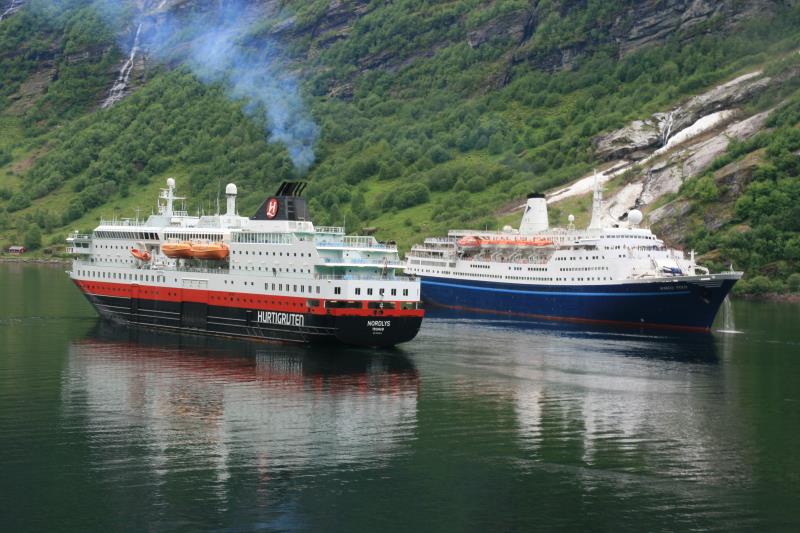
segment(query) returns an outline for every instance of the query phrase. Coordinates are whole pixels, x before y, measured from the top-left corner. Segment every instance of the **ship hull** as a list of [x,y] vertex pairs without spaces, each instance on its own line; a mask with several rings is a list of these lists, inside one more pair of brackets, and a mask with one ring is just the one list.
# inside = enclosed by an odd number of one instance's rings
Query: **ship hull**
[[[330,342],[372,347],[387,347],[413,340],[421,326],[423,311],[417,310],[398,315],[378,309],[349,310],[345,313],[338,309],[311,312],[295,302],[284,303],[284,309],[273,310],[227,305],[213,305],[212,299],[172,300],[149,297],[133,298],[129,287],[93,284],[89,287],[83,283],[75,283],[102,318],[124,325],[175,331],[186,333],[297,343],[321,343]],[[139,293],[158,294],[157,290],[148,291],[139,289]],[[297,304],[298,310],[285,309]]]
[[430,306],[479,312],[519,316],[542,319],[641,327],[708,331],[724,299],[739,278],[739,273],[693,276],[667,278],[653,281],[598,285],[566,286],[548,285],[529,285],[485,282],[437,277],[422,277],[422,300]]

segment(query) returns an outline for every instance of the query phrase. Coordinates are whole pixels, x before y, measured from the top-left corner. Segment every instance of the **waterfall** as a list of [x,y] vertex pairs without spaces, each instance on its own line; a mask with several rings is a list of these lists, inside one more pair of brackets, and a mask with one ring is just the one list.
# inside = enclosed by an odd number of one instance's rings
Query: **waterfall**
[[667,113],[660,127],[660,132],[661,142],[662,146],[665,146],[669,140],[672,134],[672,130],[674,123],[674,111],[669,111],[671,112]]
[[136,56],[139,51],[139,44],[140,34],[142,27],[142,23],[139,23],[131,51],[127,60],[123,65],[116,80],[104,102],[101,105],[102,108],[109,108],[122,99],[128,87],[129,79],[133,69]]
[[8,16],[12,14],[20,8],[24,2],[24,0],[12,0],[9,5],[0,15],[0,21],[1,21]]
[[727,333],[739,333],[736,329],[732,303],[729,296],[726,296],[722,303],[722,328],[717,331]]

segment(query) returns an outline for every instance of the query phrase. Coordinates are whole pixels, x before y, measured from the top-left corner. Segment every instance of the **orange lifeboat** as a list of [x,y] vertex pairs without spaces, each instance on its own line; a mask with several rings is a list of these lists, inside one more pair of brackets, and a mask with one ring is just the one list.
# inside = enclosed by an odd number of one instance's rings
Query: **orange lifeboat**
[[507,239],[498,238],[496,239],[489,239],[482,241],[481,245],[489,247],[505,248],[513,246],[515,241]]
[[161,250],[167,257],[174,258],[192,258],[192,247],[191,243],[185,241],[183,242],[168,242],[161,245]]
[[151,256],[149,252],[145,250],[140,250],[135,248],[131,248],[131,253],[136,259],[147,262],[151,260]]
[[475,249],[480,247],[481,243],[481,239],[477,237],[471,236],[467,236],[462,238],[457,241],[458,246],[464,249]]
[[546,239],[530,239],[532,240],[527,240],[522,243],[523,244],[529,246],[545,246],[552,245],[553,241]]
[[229,247],[223,243],[213,242],[208,242],[206,243],[192,243],[191,248],[191,255],[193,258],[205,260],[221,260],[226,259],[229,255]]

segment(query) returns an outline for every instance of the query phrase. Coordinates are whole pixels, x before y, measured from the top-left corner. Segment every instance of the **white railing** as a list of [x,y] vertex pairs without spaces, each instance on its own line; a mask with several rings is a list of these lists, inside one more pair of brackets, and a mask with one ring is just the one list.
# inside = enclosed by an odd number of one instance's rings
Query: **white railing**
[[343,227],[329,226],[319,226],[314,228],[317,234],[329,234],[344,235],[345,231]]
[[344,264],[367,265],[378,267],[397,268],[403,268],[404,263],[397,261],[383,261],[382,259],[374,258],[355,258],[351,259],[343,258],[323,258],[323,262],[326,264]]

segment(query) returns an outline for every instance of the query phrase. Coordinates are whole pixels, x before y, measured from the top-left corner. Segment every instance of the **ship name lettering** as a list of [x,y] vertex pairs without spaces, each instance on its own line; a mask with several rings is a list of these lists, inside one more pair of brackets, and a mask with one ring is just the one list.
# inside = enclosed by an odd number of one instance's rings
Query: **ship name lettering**
[[257,311],[256,321],[260,323],[269,324],[302,327],[304,324],[304,316],[301,314],[288,313],[264,311]]
[[379,327],[381,328],[386,327],[390,327],[391,325],[391,321],[389,320],[369,320],[371,321],[367,321],[367,326],[370,327]]

